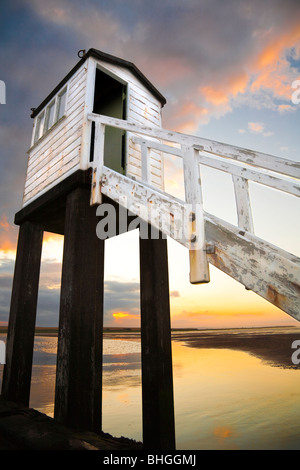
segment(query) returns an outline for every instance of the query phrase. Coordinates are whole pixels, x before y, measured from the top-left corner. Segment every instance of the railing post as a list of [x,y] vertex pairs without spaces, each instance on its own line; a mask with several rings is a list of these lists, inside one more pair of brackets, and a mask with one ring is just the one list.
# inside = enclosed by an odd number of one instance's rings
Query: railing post
[[91,197],[90,204],[93,205],[97,204],[101,204],[102,200],[101,196],[100,181],[103,166],[104,162],[104,151],[105,129],[105,125],[95,121],[95,131],[94,152],[93,165],[92,184]]
[[234,187],[236,203],[238,220],[238,226],[248,232],[254,233],[253,221],[252,218],[251,205],[249,195],[248,180],[244,178],[236,176],[237,175],[232,175]]
[[201,148],[193,146],[183,148],[183,162],[184,174],[185,196],[186,202],[190,209],[188,212],[188,235],[190,242],[189,254],[190,258],[190,282],[193,284],[202,283],[206,283],[210,281],[209,268],[206,251],[205,227],[202,196],[201,185],[200,171],[197,154]]
[[148,146],[146,141],[142,141],[141,144],[141,167],[142,181],[146,183],[150,183],[151,175],[151,169],[150,154],[150,150]]

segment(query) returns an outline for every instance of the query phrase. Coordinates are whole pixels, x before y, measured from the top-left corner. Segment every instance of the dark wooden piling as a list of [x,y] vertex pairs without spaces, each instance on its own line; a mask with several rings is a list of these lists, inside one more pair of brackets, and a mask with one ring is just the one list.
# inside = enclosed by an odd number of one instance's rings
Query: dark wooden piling
[[66,206],[63,259],[61,289],[60,318],[58,344],[55,404],[55,417],[58,421],[75,428],[97,432],[101,430],[102,358],[103,312],[104,241],[98,239],[96,233],[96,208],[89,205],[90,191],[83,188],[77,188],[68,195]]
[[29,404],[33,351],[38,291],[43,235],[43,229],[41,225],[27,221],[20,225],[16,257],[14,277],[12,291],[6,350],[6,362],[3,373],[2,396],[8,400],[28,406]]
[[[175,449],[175,434],[172,366],[170,315],[168,269],[167,240],[161,237],[157,239],[140,239],[140,278],[141,300],[141,336],[142,358],[142,396],[143,418],[143,444],[145,450],[170,450]],[[148,232],[152,232],[150,226]]]

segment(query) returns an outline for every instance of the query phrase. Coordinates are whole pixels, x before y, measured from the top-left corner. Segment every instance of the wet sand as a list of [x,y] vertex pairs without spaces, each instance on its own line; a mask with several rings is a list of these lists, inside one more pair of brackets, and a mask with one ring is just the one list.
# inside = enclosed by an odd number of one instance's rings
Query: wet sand
[[[292,343],[296,340],[300,341],[300,328],[296,327],[277,327],[272,328],[235,329],[225,330],[203,330],[177,334],[175,331],[172,336],[173,340],[183,342],[187,347],[203,348],[226,349],[237,350],[246,352],[259,358],[270,365],[283,368],[296,369],[300,369],[300,365],[293,364],[292,359],[292,354],[297,350],[292,348]],[[300,359],[300,352],[297,357]]]
[[[240,350],[246,352],[259,358],[270,365],[283,368],[296,369],[300,369],[300,364],[293,364],[292,359],[292,354],[297,350],[292,348],[292,343],[296,340],[300,341],[300,326],[298,327],[265,327],[222,329],[209,329],[205,330],[191,329],[172,329],[172,340],[184,343],[187,347]],[[104,328],[104,338],[117,339],[123,339],[135,341],[140,341],[140,328]],[[57,336],[57,328],[36,327],[36,336]],[[0,327],[0,333],[6,333],[7,329],[4,327]],[[300,350],[297,358],[300,358]]]

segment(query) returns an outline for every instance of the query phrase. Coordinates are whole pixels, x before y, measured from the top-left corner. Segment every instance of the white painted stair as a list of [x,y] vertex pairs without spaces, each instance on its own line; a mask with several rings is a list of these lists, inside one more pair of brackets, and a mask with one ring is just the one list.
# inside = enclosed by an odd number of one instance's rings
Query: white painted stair
[[[95,137],[91,199],[91,205],[101,205],[103,194],[116,202],[164,234],[176,240],[189,250],[190,262],[190,282],[194,284],[210,282],[209,265],[210,263],[296,319],[300,321],[300,258],[259,238],[254,234],[248,185],[249,180],[290,194],[296,197],[300,197],[300,164],[263,153],[256,152],[193,136],[170,131],[157,127],[148,127],[125,121],[96,114],[90,114],[88,119],[95,122]],[[235,191],[238,222],[237,227],[203,210],[200,172],[201,164],[231,174]],[[120,174],[105,166],[103,153],[105,133],[105,125],[125,130],[130,141],[140,147],[141,173],[141,180]],[[185,200],[177,198],[151,184],[150,175],[150,149],[183,159]]]

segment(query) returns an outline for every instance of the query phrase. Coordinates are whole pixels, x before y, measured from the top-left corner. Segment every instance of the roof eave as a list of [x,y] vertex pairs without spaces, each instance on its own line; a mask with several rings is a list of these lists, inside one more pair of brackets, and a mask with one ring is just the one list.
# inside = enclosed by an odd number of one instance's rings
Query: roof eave
[[90,48],[71,70],[43,101],[38,107],[33,109],[31,114],[31,118],[35,118],[39,113],[46,105],[58,92],[68,81],[74,74],[83,64],[89,57],[93,57],[100,60],[127,68],[137,77],[160,102],[163,107],[166,103],[166,99],[147,78],[135,65],[134,63],[125,60],[111,55],[98,50],[93,48]]

